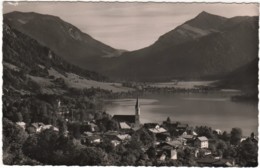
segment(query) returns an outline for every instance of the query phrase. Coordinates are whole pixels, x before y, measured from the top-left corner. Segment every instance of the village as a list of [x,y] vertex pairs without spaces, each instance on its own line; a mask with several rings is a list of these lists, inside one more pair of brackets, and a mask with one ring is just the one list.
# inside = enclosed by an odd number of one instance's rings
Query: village
[[[193,158],[193,165],[206,166],[220,166],[229,167],[238,166],[237,159],[233,157],[231,157],[228,150],[238,150],[241,143],[248,140],[257,145],[258,141],[257,137],[252,133],[250,137],[240,137],[238,145],[229,145],[229,148],[222,139],[226,137],[231,138],[226,133],[218,129],[208,131],[206,127],[198,127],[202,131],[198,132],[194,128],[186,124],[178,122],[173,122],[169,117],[160,124],[158,123],[140,123],[141,111],[138,98],[137,97],[135,107],[135,115],[115,115],[110,119],[112,124],[112,128],[101,129],[104,120],[95,121],[97,120],[84,121],[79,124],[75,132],[75,123],[79,123],[77,121],[73,121],[73,114],[69,114],[66,108],[62,107],[60,100],[58,103],[59,112],[64,118],[66,122],[65,127],[62,132],[63,136],[76,138],[82,145],[93,147],[102,146],[102,143],[109,143],[112,147],[116,147],[120,145],[126,145],[135,137],[136,140],[142,142],[147,141],[146,143],[142,143],[141,149],[144,155],[140,160],[155,160],[159,165],[170,160],[174,161],[178,161],[180,158],[187,157]],[[29,125],[23,122],[16,122],[16,124],[30,135],[38,134],[46,130],[51,130],[58,133],[61,132],[61,128],[49,124],[45,125],[43,122],[32,123]],[[105,112],[103,115],[108,116]],[[136,137],[138,131],[140,132]]]

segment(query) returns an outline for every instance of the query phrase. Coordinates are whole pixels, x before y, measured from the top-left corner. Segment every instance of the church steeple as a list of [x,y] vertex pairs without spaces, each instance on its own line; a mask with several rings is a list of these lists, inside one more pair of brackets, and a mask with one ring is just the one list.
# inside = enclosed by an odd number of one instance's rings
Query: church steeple
[[138,127],[136,128],[140,127],[140,109],[138,97],[137,98],[135,108],[135,127]]
[[138,97],[137,97],[136,101],[135,110],[136,111],[136,115],[140,115],[140,109]]

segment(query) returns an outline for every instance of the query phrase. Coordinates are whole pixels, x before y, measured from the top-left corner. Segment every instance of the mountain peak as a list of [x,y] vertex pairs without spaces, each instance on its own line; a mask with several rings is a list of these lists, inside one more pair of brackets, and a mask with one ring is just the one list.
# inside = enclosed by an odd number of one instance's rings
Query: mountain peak
[[185,22],[192,26],[203,29],[217,29],[223,22],[227,20],[227,18],[220,16],[216,15],[203,11],[202,12],[198,14],[195,18],[190,20],[187,22]]
[[209,13],[205,11],[202,11],[202,12],[198,14],[195,18],[199,18],[203,17],[201,18],[211,17],[216,18],[216,17],[220,18],[224,18],[224,17],[213,14]]
[[202,11],[202,12],[197,15],[200,16],[213,15],[205,11]]

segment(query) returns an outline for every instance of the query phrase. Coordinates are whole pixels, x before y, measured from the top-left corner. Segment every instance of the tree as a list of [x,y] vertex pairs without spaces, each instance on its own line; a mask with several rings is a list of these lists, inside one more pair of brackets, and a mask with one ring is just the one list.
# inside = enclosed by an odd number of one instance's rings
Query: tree
[[112,152],[110,153],[114,152],[115,148],[111,142],[109,138],[104,138],[102,142],[99,147],[104,150],[105,150],[105,152],[109,153]]
[[134,166],[137,159],[135,155],[131,153],[127,152],[123,154],[122,159],[123,164],[129,166]]
[[107,125],[107,130],[114,130],[114,131],[119,129],[118,122],[114,120],[110,119],[112,120],[108,120]]
[[151,146],[147,151],[148,157],[151,159],[156,159],[156,151],[155,147]]
[[62,135],[64,135],[67,130],[67,126],[65,121],[61,119],[59,119],[57,120],[59,131],[59,133]]
[[224,150],[226,150],[228,148],[226,143],[222,140],[218,140],[218,142],[216,144],[216,149],[222,152],[223,154]]
[[28,134],[19,127],[9,120],[5,118],[3,118],[3,163],[8,165],[21,164],[21,160],[22,162],[24,155],[23,157],[22,147],[28,136]]
[[203,126],[199,126],[201,127],[197,127],[196,126],[195,131],[199,136],[206,136],[208,138],[213,138],[214,136],[213,132],[211,128],[212,127]]
[[252,138],[256,137],[255,136],[254,132],[252,132],[250,136]]
[[223,154],[223,158],[228,158],[226,159],[232,158],[236,158],[237,156],[237,152],[236,148],[235,148],[230,145],[228,145],[227,149],[224,150]]
[[25,154],[31,158],[41,162],[45,164],[57,164],[56,159],[58,158],[54,157],[54,152],[58,147],[59,143],[58,142],[59,137],[58,133],[50,129],[47,130],[45,130],[38,135],[37,136],[35,135],[29,137],[25,143],[23,147],[23,150]]
[[230,136],[225,130],[222,135],[219,137],[226,142],[230,142]]
[[240,142],[242,135],[242,130],[239,128],[232,128],[231,132],[230,143],[234,145],[238,145]]
[[81,137],[80,126],[81,128],[80,123],[72,123],[68,125],[68,129],[70,133],[71,132],[74,138],[75,137],[77,139],[79,139]]
[[31,119],[28,108],[29,107],[25,106],[21,108],[22,118],[23,116],[23,121],[27,124],[31,123]]
[[138,141],[139,141],[145,146],[150,146],[154,143],[155,139],[155,135],[154,134],[147,131],[146,129],[142,128],[138,130],[132,135],[132,138],[134,138]]
[[22,122],[23,121],[23,117],[21,113],[22,112],[16,112],[16,120],[15,118],[16,122]]
[[82,166],[89,165],[103,165],[107,160],[107,155],[102,149],[98,148],[92,148],[88,147],[90,148],[85,148],[79,151],[78,155],[74,158],[75,162],[75,164]]
[[239,150],[239,156],[240,164],[243,166],[247,166],[254,167],[258,165],[258,145],[255,143],[251,141],[251,139],[247,138],[249,139],[247,139],[241,143],[241,146]]
[[39,150],[38,147],[39,149],[38,144],[38,139],[36,135],[33,135],[29,137],[25,142],[23,146],[23,150],[24,154],[25,154],[29,157],[33,159],[36,159],[38,154],[37,154]]

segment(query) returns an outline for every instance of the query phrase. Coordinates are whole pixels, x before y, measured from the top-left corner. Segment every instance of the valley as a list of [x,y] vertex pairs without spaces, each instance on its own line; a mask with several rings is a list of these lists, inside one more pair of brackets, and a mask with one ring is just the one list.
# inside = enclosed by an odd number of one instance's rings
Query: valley
[[[15,11],[3,14],[3,58],[2,62],[3,70],[3,95],[2,99],[3,107],[3,164],[8,165],[44,165],[119,166],[257,166],[258,84],[258,16],[249,16],[223,17],[203,11],[160,36],[149,46],[133,51],[122,49],[117,49],[95,39],[75,26],[63,20],[57,16],[32,12]],[[101,21],[92,20],[95,24],[99,25]]]

